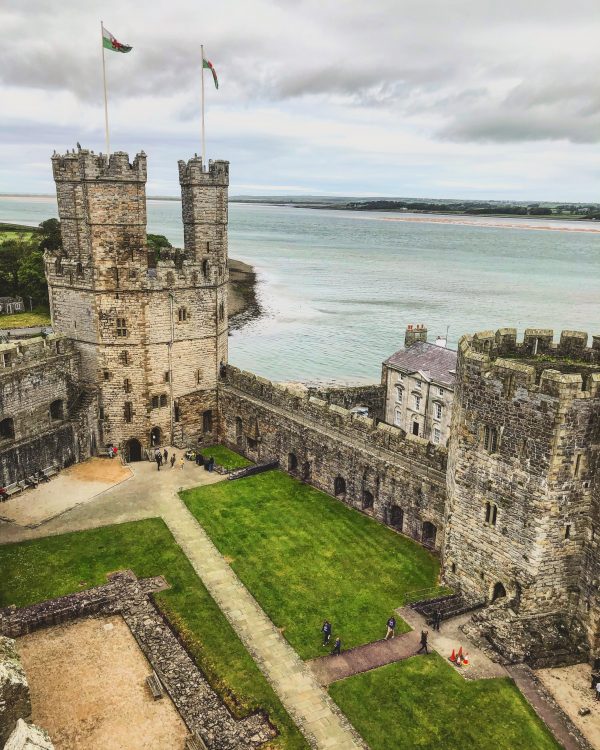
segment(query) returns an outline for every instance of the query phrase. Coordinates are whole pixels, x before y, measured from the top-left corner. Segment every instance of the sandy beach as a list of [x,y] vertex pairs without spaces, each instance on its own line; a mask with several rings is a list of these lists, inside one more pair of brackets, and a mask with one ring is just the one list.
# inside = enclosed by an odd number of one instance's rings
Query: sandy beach
[[394,222],[428,223],[457,225],[490,228],[513,229],[565,232],[592,233],[600,233],[600,228],[590,227],[566,226],[562,224],[558,226],[522,223],[518,222],[513,223],[503,222],[495,222],[487,220],[484,222],[462,216],[451,217],[424,216],[372,217],[367,217],[374,220]]

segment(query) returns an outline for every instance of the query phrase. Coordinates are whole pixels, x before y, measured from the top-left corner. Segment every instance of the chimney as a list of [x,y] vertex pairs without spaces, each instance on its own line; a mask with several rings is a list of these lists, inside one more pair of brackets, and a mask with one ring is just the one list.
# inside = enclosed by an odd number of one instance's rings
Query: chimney
[[404,342],[405,348],[408,348],[417,342],[427,342],[427,328],[422,324],[409,324],[406,329]]

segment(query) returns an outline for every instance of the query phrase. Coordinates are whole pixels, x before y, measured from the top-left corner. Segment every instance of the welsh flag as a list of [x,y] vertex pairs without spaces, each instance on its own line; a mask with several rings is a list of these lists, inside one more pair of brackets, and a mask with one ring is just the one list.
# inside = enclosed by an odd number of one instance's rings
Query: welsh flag
[[106,28],[102,26],[103,43],[103,47],[116,52],[127,53],[131,51],[132,47],[128,45],[122,43],[117,40]]
[[212,63],[208,59],[203,58],[203,68],[211,70],[212,75],[216,90],[219,88],[218,79],[216,71]]

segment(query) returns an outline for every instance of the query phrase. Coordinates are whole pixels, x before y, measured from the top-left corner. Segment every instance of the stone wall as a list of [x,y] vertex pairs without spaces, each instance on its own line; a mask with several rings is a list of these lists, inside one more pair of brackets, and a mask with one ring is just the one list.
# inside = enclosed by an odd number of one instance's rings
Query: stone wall
[[219,390],[220,427],[223,442],[255,461],[279,460],[281,466],[291,474],[392,526],[406,534],[437,549],[443,544],[446,451],[385,424],[377,424],[376,420],[351,414],[348,410],[309,395],[300,393],[233,367],[229,367]]
[[10,638],[0,635],[0,747],[3,747],[8,738],[15,728],[18,720],[22,718],[28,718],[31,714],[31,704],[28,683],[18,654],[15,645],[15,641]]
[[348,409],[359,406],[366,406],[369,410],[369,416],[376,419],[383,419],[385,392],[384,386],[380,384],[359,386],[318,386],[312,386],[308,388],[309,395],[338,406]]
[[505,597],[532,640],[545,638],[549,631],[539,626],[535,618],[562,618],[563,647],[548,641],[548,648],[556,652],[580,648],[575,636],[589,615],[581,605],[582,569],[595,533],[590,529],[592,488],[595,483],[600,405],[600,373],[598,339],[594,337],[594,348],[586,349],[587,334],[564,331],[558,344],[552,343],[552,332],[528,328],[523,343],[517,343],[514,329],[502,329],[495,333],[487,332],[461,338],[449,455],[447,523],[443,573],[448,583],[475,598],[500,599]]

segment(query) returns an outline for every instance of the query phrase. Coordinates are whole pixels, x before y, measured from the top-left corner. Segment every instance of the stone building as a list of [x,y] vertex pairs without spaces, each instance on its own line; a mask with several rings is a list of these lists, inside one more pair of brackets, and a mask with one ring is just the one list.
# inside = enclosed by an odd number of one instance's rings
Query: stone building
[[432,344],[427,342],[427,329],[422,325],[409,325],[406,331],[405,347],[394,354],[382,364],[382,383],[385,389],[385,421],[413,435],[422,437],[435,444],[446,445],[449,438],[453,397],[456,374],[457,353],[445,347],[445,341]]
[[140,458],[144,449],[163,444],[183,445],[215,442],[217,434],[216,385],[220,366],[227,362],[227,210],[228,162],[215,161],[206,169],[198,157],[179,163],[185,248],[157,254],[149,250],[146,240],[146,155],[142,152],[130,163],[127,153],[117,152],[108,157],[82,150],[52,157],[63,245],[58,252],[45,255],[53,329],[72,340],[81,358],[81,381],[98,387],[102,442],[122,447],[133,461]]
[[539,664],[579,659],[589,652],[598,657],[600,650],[599,551],[598,547],[599,495],[598,461],[600,445],[600,337],[594,337],[592,347],[587,349],[588,334],[564,330],[556,344],[551,330],[527,329],[522,343],[518,343],[515,328],[463,337],[459,345],[458,370],[449,454],[444,560],[444,580],[473,598],[495,603],[475,619],[472,628],[510,659],[526,658]]
[[23,301],[21,297],[0,297],[0,313],[5,314],[12,314],[17,312],[21,312],[24,310],[24,306]]

